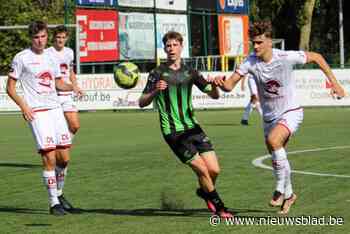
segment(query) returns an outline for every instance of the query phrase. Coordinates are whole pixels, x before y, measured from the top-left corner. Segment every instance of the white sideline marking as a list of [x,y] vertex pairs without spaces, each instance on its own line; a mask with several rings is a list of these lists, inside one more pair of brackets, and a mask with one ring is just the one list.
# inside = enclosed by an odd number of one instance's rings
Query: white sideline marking
[[[343,149],[350,148],[350,146],[336,146],[334,147],[318,148],[306,150],[300,150],[289,152],[288,151],[288,155],[296,154],[300,153],[309,152],[316,152],[329,150],[338,149]],[[350,175],[341,175],[324,173],[320,173],[305,171],[296,170],[292,170],[293,173],[311,175],[318,176],[331,177],[350,178]],[[257,158],[252,161],[252,164],[256,167],[266,169],[273,170],[273,168],[264,164],[263,161],[268,158],[271,158],[271,156],[269,153],[268,155],[264,155]]]

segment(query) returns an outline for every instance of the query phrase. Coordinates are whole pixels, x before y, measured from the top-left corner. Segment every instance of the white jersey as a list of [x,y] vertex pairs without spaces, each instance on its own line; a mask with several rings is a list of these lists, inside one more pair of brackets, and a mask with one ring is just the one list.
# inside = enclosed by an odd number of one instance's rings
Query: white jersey
[[264,121],[271,121],[277,118],[287,111],[299,108],[299,104],[296,98],[296,83],[292,75],[293,66],[297,64],[305,64],[307,59],[306,54],[302,51],[284,51],[276,49],[273,49],[272,54],[272,58],[270,62],[266,63],[253,54],[250,55],[236,71],[241,75],[247,75],[248,73],[252,74],[258,87],[258,92],[263,112]]
[[[45,50],[56,60],[59,65],[61,73],[61,75],[65,83],[71,84],[70,77],[69,79],[71,70],[73,67],[74,54],[73,50],[67,47],[64,47],[61,51],[57,51],[54,47],[51,47]],[[59,96],[60,95],[69,95],[73,94],[73,91],[57,91]]]
[[25,49],[17,54],[13,59],[9,76],[20,81],[24,94],[24,99],[29,107],[30,107],[34,110],[51,109],[60,107],[60,105],[56,91],[55,82],[55,78],[61,78],[59,67],[58,65],[46,51],[41,54],[36,54],[30,49]]

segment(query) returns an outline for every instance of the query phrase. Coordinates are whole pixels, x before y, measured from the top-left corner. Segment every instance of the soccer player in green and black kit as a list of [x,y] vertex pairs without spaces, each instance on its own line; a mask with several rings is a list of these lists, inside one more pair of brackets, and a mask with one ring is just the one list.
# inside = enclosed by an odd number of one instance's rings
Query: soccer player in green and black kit
[[220,170],[217,158],[210,141],[199,125],[194,115],[192,104],[192,86],[195,85],[203,92],[207,93],[210,97],[215,99],[219,98],[219,92],[217,88],[209,82],[197,71],[192,69],[181,63],[181,54],[183,47],[183,39],[180,33],[171,31],[165,34],[163,38],[163,42],[167,56],[167,62],[157,67],[150,73],[146,86],[139,100],[140,107],[144,107],[150,104],[154,99],[159,110],[161,129],[165,140],[173,151],[182,162],[189,165],[198,177],[200,187],[197,191],[197,195],[206,201],[209,209],[222,217],[232,217],[232,214],[227,211],[215,188],[215,182]]

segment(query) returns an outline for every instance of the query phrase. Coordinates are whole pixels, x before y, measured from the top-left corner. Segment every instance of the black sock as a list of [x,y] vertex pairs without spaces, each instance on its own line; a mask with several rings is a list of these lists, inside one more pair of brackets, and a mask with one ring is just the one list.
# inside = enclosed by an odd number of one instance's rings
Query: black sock
[[223,209],[225,209],[224,203],[223,202],[219,196],[219,195],[215,189],[212,191],[207,193],[208,199],[209,200],[213,203],[217,211],[219,211]]

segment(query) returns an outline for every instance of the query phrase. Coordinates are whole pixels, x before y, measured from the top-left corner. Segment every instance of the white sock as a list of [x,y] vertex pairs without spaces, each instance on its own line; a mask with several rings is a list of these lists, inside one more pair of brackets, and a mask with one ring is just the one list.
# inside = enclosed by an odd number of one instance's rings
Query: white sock
[[247,106],[246,105],[244,113],[242,119],[243,120],[248,120],[251,112],[252,112],[253,108],[253,106],[251,102],[249,102]]
[[293,193],[291,179],[291,169],[290,164],[288,160],[286,160],[285,169],[285,192],[284,197],[285,199],[290,198],[290,197]]
[[276,180],[276,188],[275,190],[280,192],[284,194],[285,193],[286,169],[286,165],[288,161],[286,152],[284,148],[283,148],[273,151],[272,152],[272,160],[273,170]]
[[58,166],[56,166],[55,170],[56,174],[57,186],[57,196],[61,196],[63,193],[63,189],[64,185],[65,177],[67,174],[67,167],[63,168],[62,168]]
[[261,107],[260,102],[256,102],[255,105],[256,110],[257,110],[260,115],[261,117],[262,115],[262,111]]
[[52,171],[48,171],[44,170],[43,173],[43,181],[46,187],[47,187],[49,199],[50,207],[52,207],[57,204],[59,204],[59,202],[57,196],[57,190],[56,175],[54,170]]

